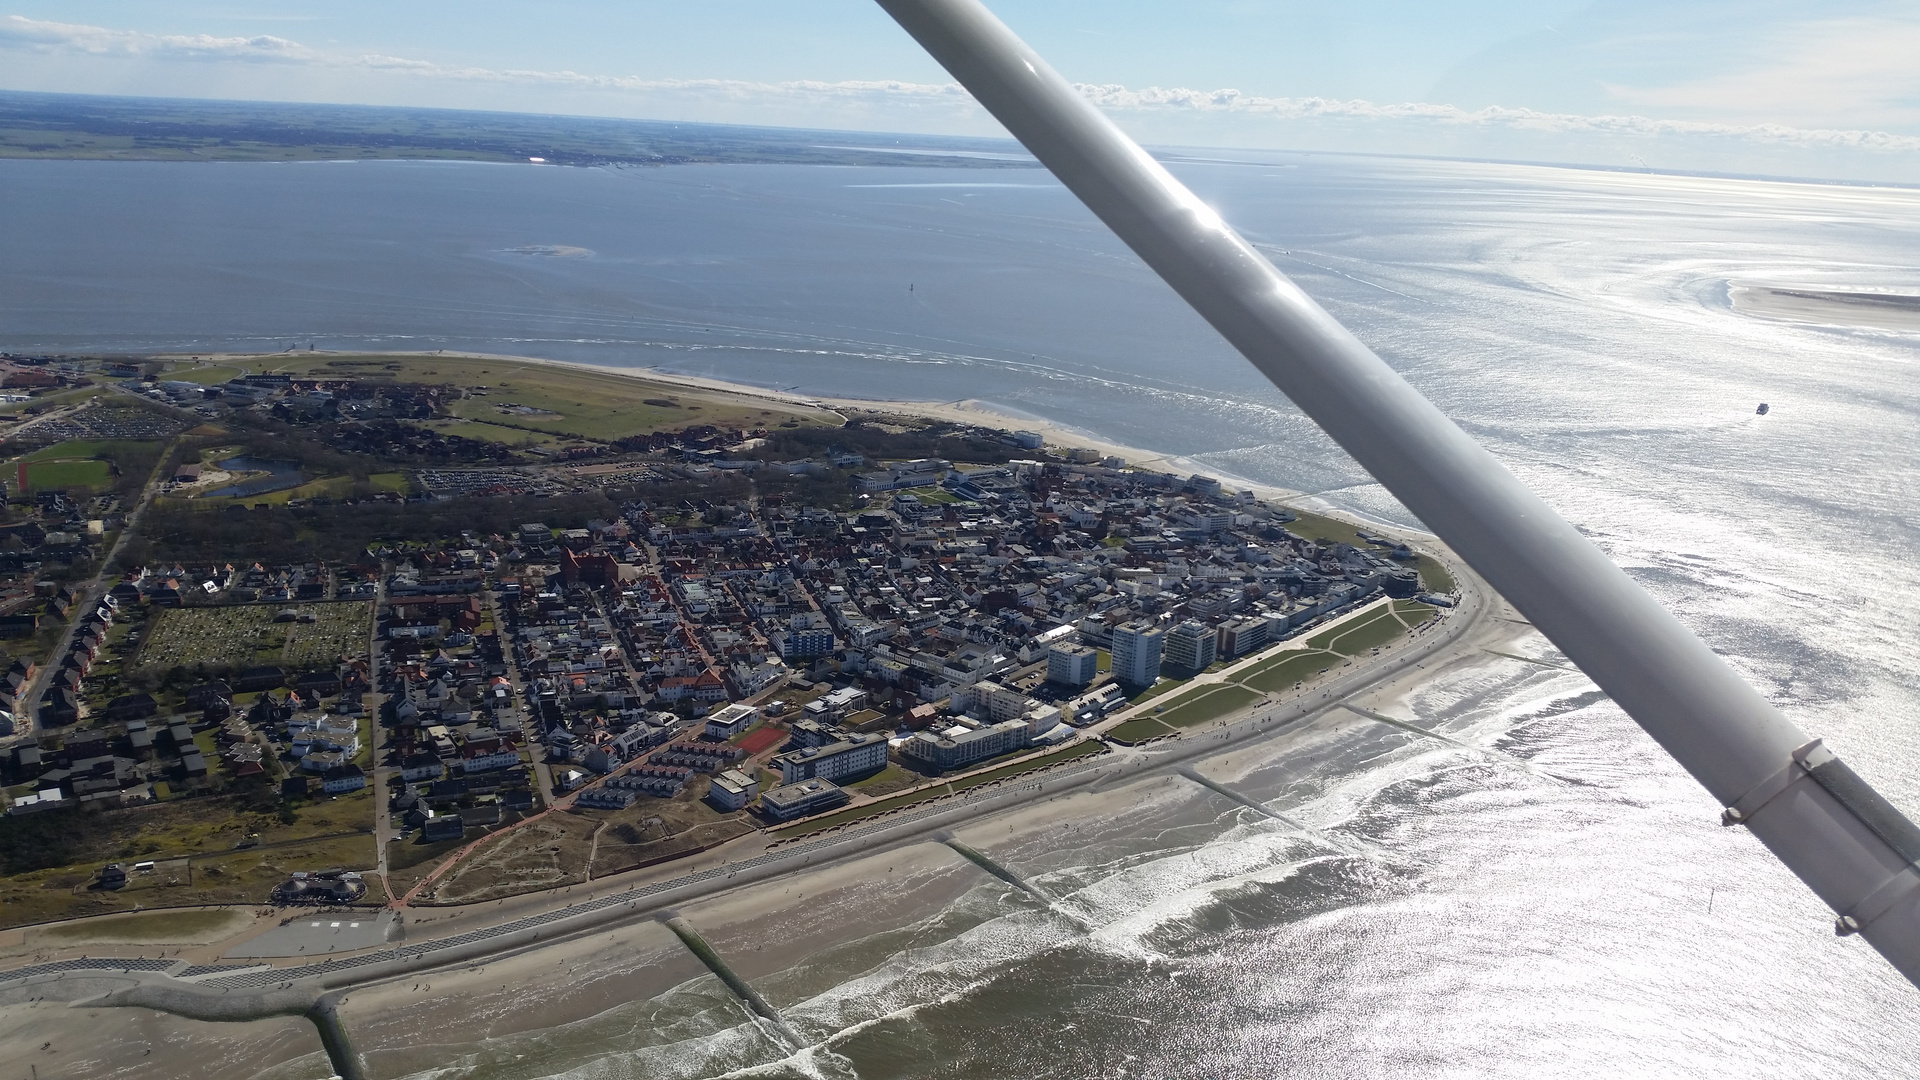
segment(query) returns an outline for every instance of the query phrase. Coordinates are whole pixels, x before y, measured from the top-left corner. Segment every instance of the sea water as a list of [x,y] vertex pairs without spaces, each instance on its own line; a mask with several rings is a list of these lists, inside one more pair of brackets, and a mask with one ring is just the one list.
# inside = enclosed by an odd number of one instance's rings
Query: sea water
[[[1285,750],[1237,755],[1220,776],[1312,828],[1303,834],[1180,784],[1152,785],[1126,816],[997,846],[992,853],[1064,899],[1045,911],[992,882],[924,918],[909,950],[887,935],[839,948],[825,989],[800,968],[770,981],[791,1024],[815,1045],[792,1056],[694,983],[645,1005],[550,1031],[449,1050],[440,1076],[1533,1076],[1889,1076],[1920,1070],[1914,992],[1857,940],[1835,941],[1827,912],[1745,834],[1717,827],[1713,802],[1577,672],[1493,656],[1443,672],[1395,707],[1469,749],[1368,725],[1332,726]],[[672,370],[828,395],[985,401],[1380,518],[1417,525],[1044,174],[1025,170],[715,166],[589,170],[461,164],[164,164],[0,162],[0,348],[18,351],[460,349]],[[1730,305],[1732,282],[1920,290],[1920,191],[1490,165],[1268,154],[1186,154],[1171,167],[1304,287],[1624,566],[1787,713],[1910,811],[1920,810],[1920,531],[1918,336],[1894,331],[1765,320]],[[1558,662],[1535,637],[1508,650]]]

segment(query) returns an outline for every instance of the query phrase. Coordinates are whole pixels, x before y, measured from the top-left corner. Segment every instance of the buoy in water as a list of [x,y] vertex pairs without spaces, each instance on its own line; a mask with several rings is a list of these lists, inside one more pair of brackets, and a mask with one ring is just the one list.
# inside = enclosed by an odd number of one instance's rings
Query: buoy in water
[[1756,415],[1767,415],[1769,411],[1769,405],[1763,402],[1758,405],[1756,411]]

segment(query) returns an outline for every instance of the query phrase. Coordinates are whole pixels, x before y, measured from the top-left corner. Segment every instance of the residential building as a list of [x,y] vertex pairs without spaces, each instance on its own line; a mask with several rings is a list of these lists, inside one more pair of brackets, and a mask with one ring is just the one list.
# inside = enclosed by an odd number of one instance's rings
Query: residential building
[[458,812],[436,813],[428,811],[429,815],[422,824],[422,839],[427,842],[434,842],[461,838],[465,830],[465,826]]
[[907,741],[901,748],[901,753],[924,766],[943,771],[960,767],[1027,746],[1032,736],[1032,728],[1025,719],[1015,719],[977,728],[955,726],[942,733],[920,732]]
[[1220,628],[1218,638],[1220,655],[1229,658],[1242,656],[1267,643],[1268,639],[1268,624],[1264,618],[1249,617],[1229,622]]
[[360,767],[350,762],[329,768],[323,775],[323,791],[329,794],[341,794],[361,789],[367,786],[367,777]]
[[800,627],[797,621],[783,632],[777,631],[770,635],[771,643],[784,659],[805,659],[831,655],[835,649],[835,639],[833,631],[826,627]]
[[1141,621],[1115,627],[1112,634],[1112,674],[1120,682],[1136,686],[1149,686],[1158,680],[1162,657],[1165,633],[1157,624]]
[[768,816],[778,821],[790,820],[839,805],[848,799],[847,794],[833,782],[820,778],[812,778],[797,783],[785,784],[766,792],[760,802]]
[[742,704],[732,704],[715,712],[706,719],[704,733],[708,738],[728,739],[743,733],[759,719],[759,710],[753,706]]
[[461,762],[464,774],[471,774],[507,768],[520,764],[520,755],[516,748],[504,740],[495,737],[470,739],[461,751]]
[[1213,629],[1195,620],[1187,620],[1173,627],[1166,634],[1163,659],[1164,664],[1190,674],[1198,674],[1213,663],[1216,655],[1216,636]]
[[819,747],[809,747],[775,756],[769,764],[780,772],[783,786],[816,777],[831,780],[870,773],[884,767],[887,761],[888,740],[883,734],[852,735],[844,741]]
[[1092,648],[1072,643],[1058,643],[1048,647],[1048,681],[1065,686],[1080,687],[1090,684],[1097,675],[1098,651]]
[[714,807],[724,812],[730,812],[742,809],[753,801],[758,795],[758,779],[739,770],[727,769],[710,780],[707,799]]
[[1066,708],[1070,716],[1069,722],[1076,726],[1085,726],[1097,721],[1114,709],[1124,705],[1125,699],[1118,685],[1114,683],[1107,683],[1098,689],[1071,701]]

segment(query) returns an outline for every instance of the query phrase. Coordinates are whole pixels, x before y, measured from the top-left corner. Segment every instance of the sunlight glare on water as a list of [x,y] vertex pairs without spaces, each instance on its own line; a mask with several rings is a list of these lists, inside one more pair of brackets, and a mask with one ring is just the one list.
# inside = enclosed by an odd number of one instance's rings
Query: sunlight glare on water
[[[792,1056],[717,998],[710,979],[564,1027],[446,1050],[432,1077],[956,1076],[1493,1076],[1888,1077],[1920,1071],[1911,990],[1857,940],[1835,941],[1827,912],[1746,835],[1717,827],[1713,802],[1579,674],[1494,657],[1443,673],[1399,710],[1488,754],[1353,722],[1268,753],[1237,755],[1221,776],[1316,831],[1303,835],[1181,783],[1152,783],[1124,816],[1003,842],[993,853],[1063,898],[1049,911],[985,883],[898,933],[839,946],[824,980],[799,969],[774,978],[791,1024],[816,1046]],[[373,163],[329,167],[0,162],[9,215],[0,286],[0,340],[9,350],[276,349],[296,339],[338,349],[471,349],[716,376],[822,395],[983,400],[1389,520],[1406,515],[1058,188],[1035,174],[938,170],[720,166],[615,171]],[[1906,808],[1920,807],[1919,482],[1914,464],[1920,333],[1784,322],[1734,308],[1733,282],[1920,290],[1920,192],[1482,165],[1266,155],[1171,166],[1195,191],[1742,670],[1767,696]],[[1513,647],[1553,662],[1547,643],[1524,637]]]

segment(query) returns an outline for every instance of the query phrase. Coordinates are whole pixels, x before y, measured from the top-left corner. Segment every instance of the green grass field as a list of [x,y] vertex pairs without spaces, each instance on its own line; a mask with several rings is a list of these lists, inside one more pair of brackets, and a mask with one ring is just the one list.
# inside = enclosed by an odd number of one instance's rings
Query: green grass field
[[1172,729],[1150,717],[1143,717],[1126,721],[1106,733],[1108,738],[1125,745],[1133,745],[1153,739],[1173,734]]
[[[450,402],[447,412],[478,423],[454,428],[470,437],[487,437],[464,428],[497,425],[497,431],[528,429],[540,433],[608,440],[636,434],[708,424],[724,427],[774,427],[787,420],[837,426],[840,418],[828,412],[740,394],[692,388],[645,378],[572,366],[453,355],[296,353],[259,356],[248,366],[295,375],[392,379],[397,382],[436,383],[471,388],[486,387],[485,396],[469,396]],[[513,411],[514,406],[537,410],[529,414]]]
[[1191,681],[1191,677],[1182,679],[1168,678],[1161,678],[1155,684],[1129,699],[1130,703],[1137,705],[1151,701],[1183,688]]
[[1337,625],[1316,633],[1305,642],[1310,648],[1321,649],[1330,649],[1334,641],[1361,626],[1369,624],[1381,618],[1392,619],[1391,605],[1386,605],[1375,609],[1355,619],[1350,619]]
[[[1361,539],[1357,527],[1336,519],[1289,508],[1294,513],[1298,515],[1297,520],[1282,526],[1295,534],[1317,542],[1348,543],[1364,550],[1378,550]],[[1427,555],[1418,555],[1414,564],[1420,574],[1423,588],[1431,592],[1450,593],[1456,586],[1453,578],[1438,561]]]
[[1416,565],[1420,575],[1423,588],[1430,592],[1442,594],[1451,593],[1457,586],[1451,575],[1441,563],[1427,555],[1418,555]]
[[1194,727],[1216,720],[1245,708],[1261,700],[1263,694],[1229,682],[1207,693],[1194,696],[1153,716],[1162,724],[1175,728]]
[[1369,619],[1355,623],[1332,638],[1331,651],[1350,657],[1359,656],[1406,633],[1407,628],[1389,607]]
[[1401,620],[1411,626],[1418,626],[1437,616],[1437,610],[1430,605],[1414,600],[1395,601],[1394,610]]
[[1239,681],[1242,685],[1266,693],[1280,693],[1292,688],[1294,684],[1316,675],[1322,670],[1340,664],[1343,658],[1322,650],[1295,651],[1290,651],[1250,672],[1243,674]]
[[36,939],[73,944],[112,943],[193,943],[211,940],[247,927],[249,920],[246,913],[223,908],[146,912],[103,919],[59,924],[35,931]]
[[913,495],[923,503],[944,504],[958,503],[963,501],[960,497],[942,488],[936,487],[921,487],[907,490],[903,493]]
[[80,460],[100,457],[108,450],[116,445],[115,441],[105,440],[73,439],[54,444],[21,456],[18,460],[32,462],[62,460]]
[[1371,547],[1359,537],[1357,527],[1340,520],[1295,509],[1288,507],[1297,516],[1296,520],[1282,525],[1286,530],[1306,539],[1322,543],[1346,543],[1366,550]]
[[84,486],[103,492],[114,485],[113,461],[127,462],[142,475],[152,466],[162,444],[154,441],[75,439],[54,444],[6,461],[0,468],[10,483],[17,481],[19,467],[23,464],[28,468],[28,489],[57,489]]
[[423,426],[448,434],[475,440],[499,443],[513,447],[547,446],[565,441],[567,436],[503,426],[494,423],[462,419],[443,419],[423,422]]
[[108,462],[97,460],[66,461],[62,460],[41,460],[27,463],[27,490],[63,489],[81,486],[102,490],[111,485],[112,473]]
[[262,504],[283,506],[294,499],[306,500],[318,497],[340,498],[352,494],[354,483],[351,477],[339,476],[319,479],[293,488],[230,499],[204,499],[195,501],[208,503],[218,506],[233,501],[249,504]]
[[240,368],[232,366],[195,364],[190,361],[182,366],[176,367],[162,377],[170,381],[198,383],[204,385],[223,383],[239,377],[243,374]]

